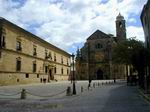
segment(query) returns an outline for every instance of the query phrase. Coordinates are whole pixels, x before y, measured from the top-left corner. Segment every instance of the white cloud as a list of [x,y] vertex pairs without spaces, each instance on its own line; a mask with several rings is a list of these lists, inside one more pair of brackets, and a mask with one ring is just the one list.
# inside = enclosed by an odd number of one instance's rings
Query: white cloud
[[129,17],[128,22],[132,23],[136,23],[138,21],[134,18],[130,18]]
[[143,39],[144,35],[143,28],[140,27],[130,26],[128,27],[127,28],[127,32],[128,38],[132,37],[136,37],[139,41],[140,40],[144,41],[144,37]]
[[[106,33],[111,33],[115,35],[115,20],[120,10],[121,14],[125,16],[126,21],[136,23],[137,18],[129,17],[132,15],[139,15],[143,6],[147,0],[109,0],[107,3],[106,0],[26,0],[23,5],[20,1],[22,0],[15,2],[11,0],[0,0],[0,16],[4,17],[7,19],[24,28],[27,30],[32,27],[36,34],[36,35],[40,36],[44,39],[57,46],[68,51],[73,46],[79,43],[85,42],[87,37],[91,35],[95,30],[99,29]],[[139,37],[139,39],[144,40],[143,37],[142,27],[130,26],[131,27],[127,27],[127,32],[129,37],[133,35]],[[133,30],[135,35],[132,34]],[[33,27],[34,24],[37,27]],[[105,1],[105,3],[102,2]]]

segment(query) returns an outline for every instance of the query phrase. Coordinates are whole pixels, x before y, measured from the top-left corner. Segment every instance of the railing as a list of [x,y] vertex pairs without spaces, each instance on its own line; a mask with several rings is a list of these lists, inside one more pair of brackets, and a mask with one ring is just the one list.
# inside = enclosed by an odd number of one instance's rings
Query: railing
[[[23,89],[21,91],[14,93],[7,94],[3,93],[0,93],[0,98],[8,98],[12,97],[11,98],[15,96],[19,96],[17,98],[23,99],[27,99],[29,95],[32,96],[42,98],[47,98],[45,99],[49,98],[56,97],[60,95],[63,95],[60,97],[68,96],[72,96],[72,95],[76,97],[81,96],[84,92],[89,91],[91,91],[98,87],[100,87],[104,85],[107,85],[114,84],[114,81],[112,80],[107,80],[109,81],[99,82],[92,82],[90,88],[87,84],[86,88],[84,85],[84,87],[82,86],[79,88],[77,89],[80,89],[80,93],[79,91],[77,95],[73,95],[72,92],[70,85],[69,87],[68,85],[67,89],[65,89],[57,93],[45,95],[38,94],[30,91],[31,90]],[[67,94],[64,94],[65,93]]]

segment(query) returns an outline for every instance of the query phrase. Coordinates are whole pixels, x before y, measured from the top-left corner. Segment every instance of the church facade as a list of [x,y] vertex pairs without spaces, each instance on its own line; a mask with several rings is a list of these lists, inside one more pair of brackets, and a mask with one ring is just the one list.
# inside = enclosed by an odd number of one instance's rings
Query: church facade
[[68,80],[70,73],[70,54],[63,50],[45,41],[39,37],[25,30],[14,24],[3,18],[0,18],[0,85],[9,85],[18,84],[39,83],[43,83],[50,82],[54,80]]
[[122,41],[126,39],[126,30],[125,21],[124,17],[120,14],[119,14],[116,19],[116,37],[110,34],[107,34],[99,30],[95,31],[92,35],[88,37],[84,45],[81,49],[78,49],[76,59],[76,78],[81,80],[90,79],[94,80],[99,79],[109,79],[120,78],[124,78],[125,76],[126,71],[125,70],[125,66],[123,65],[114,65],[112,62],[112,60],[113,46]]

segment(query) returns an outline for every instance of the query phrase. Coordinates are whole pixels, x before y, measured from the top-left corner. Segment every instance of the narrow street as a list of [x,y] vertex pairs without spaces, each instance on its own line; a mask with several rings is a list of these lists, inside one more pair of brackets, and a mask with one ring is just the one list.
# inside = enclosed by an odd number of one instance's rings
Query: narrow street
[[[77,86],[78,94],[74,96],[65,96],[65,94],[60,97],[49,98],[37,99],[32,98],[28,99],[22,100],[16,98],[12,99],[14,98],[9,99],[3,98],[0,99],[0,112],[150,112],[150,104],[146,101],[143,98],[139,93],[137,87],[131,86],[126,86],[126,84],[121,82],[122,83],[118,82],[117,84],[109,84],[101,85],[95,88],[93,88],[89,90],[83,91],[83,93],[79,92],[79,85],[85,84],[85,82],[79,82],[81,83],[77,83]],[[57,85],[57,87],[66,86],[70,85],[70,83],[67,83],[63,84],[60,83],[56,84],[52,84],[53,88]],[[43,89],[40,85],[41,93],[44,91],[44,86],[43,84]],[[31,88],[36,88],[37,86],[33,87]],[[2,89],[1,87],[0,90]]]

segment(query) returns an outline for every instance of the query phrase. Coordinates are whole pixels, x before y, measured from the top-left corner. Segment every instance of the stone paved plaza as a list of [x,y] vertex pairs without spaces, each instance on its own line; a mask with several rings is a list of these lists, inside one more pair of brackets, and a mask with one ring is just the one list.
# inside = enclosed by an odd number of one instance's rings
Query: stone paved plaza
[[[40,84],[26,85],[14,86],[0,87],[0,112],[150,112],[150,104],[145,100],[143,98],[139,93],[137,87],[133,86],[126,86],[126,83],[124,82],[117,81],[116,85],[112,83],[110,84],[103,84],[102,86],[102,81],[98,81],[100,83],[98,87],[98,85],[97,81],[93,81],[92,80],[92,85],[93,87],[94,82],[96,87],[89,90],[87,90],[88,81],[77,81],[76,84],[77,91],[77,95],[71,96],[66,96],[66,92],[62,92],[69,86],[73,85],[69,82],[58,82],[47,84]],[[3,96],[3,92],[6,95],[10,95],[19,91],[23,88],[25,89],[29,92],[35,94],[33,95],[27,94],[27,99],[23,100],[20,99],[20,94],[12,96]],[[108,83],[113,81],[103,81],[103,83]],[[81,85],[84,89],[82,93],[81,92]],[[56,94],[59,93],[61,93],[55,96],[51,96]],[[33,96],[36,95],[38,96]]]

